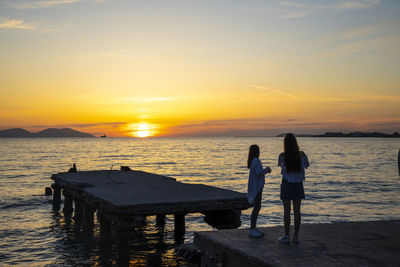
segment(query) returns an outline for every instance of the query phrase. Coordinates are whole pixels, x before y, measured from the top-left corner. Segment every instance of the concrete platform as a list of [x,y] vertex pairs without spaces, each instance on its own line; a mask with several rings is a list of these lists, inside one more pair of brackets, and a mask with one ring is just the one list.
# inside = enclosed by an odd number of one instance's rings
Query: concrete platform
[[160,175],[139,171],[85,171],[83,172],[69,172],[54,174],[53,178],[59,186],[77,196],[85,199],[85,202],[95,206],[101,206],[112,213],[152,215],[160,213],[167,214],[200,212],[229,209],[236,210],[246,209],[251,206],[247,203],[246,194],[202,184],[188,184],[177,182],[176,179]]
[[204,221],[219,229],[238,228],[241,224],[240,220],[241,210],[250,208],[246,194],[202,184],[188,184],[179,182],[173,178],[141,171],[110,171],[102,170],[100,171],[66,172],[55,174],[51,177],[55,181],[54,188],[53,202],[57,207],[60,202],[61,189],[65,197],[64,210],[70,212],[72,208],[72,202],[75,202],[75,215],[86,217],[90,225],[92,224],[92,214],[95,210],[99,216],[122,226],[134,225],[138,222],[141,223],[145,217],[151,215],[163,216],[174,213],[176,230],[184,228],[184,216],[189,213],[201,213],[205,215]]
[[400,266],[400,220],[390,221],[358,222],[323,224],[302,224],[300,232],[300,244],[282,244],[277,241],[284,231],[282,226],[274,227],[260,228],[266,235],[259,239],[249,238],[247,229],[225,230],[195,233],[194,244],[202,251],[202,266]]

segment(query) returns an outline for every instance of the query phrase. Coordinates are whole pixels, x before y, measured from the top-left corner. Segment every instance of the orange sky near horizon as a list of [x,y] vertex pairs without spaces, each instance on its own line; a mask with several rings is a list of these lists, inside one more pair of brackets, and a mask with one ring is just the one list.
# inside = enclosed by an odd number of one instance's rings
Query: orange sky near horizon
[[400,130],[400,31],[400,2],[372,0],[344,1],[267,1],[167,1],[88,0],[54,1],[19,0],[0,4],[0,129],[19,127],[35,132],[50,127],[60,128],[67,127],[97,135],[146,137],[151,136],[210,136],[275,135],[283,132],[308,133],[322,133],[326,131],[380,131],[389,133]]

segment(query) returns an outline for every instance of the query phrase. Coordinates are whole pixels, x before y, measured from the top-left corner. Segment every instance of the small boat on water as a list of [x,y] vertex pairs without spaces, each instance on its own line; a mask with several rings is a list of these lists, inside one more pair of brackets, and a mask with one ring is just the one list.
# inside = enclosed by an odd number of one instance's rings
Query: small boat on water
[[105,135],[103,135],[99,137],[103,138],[106,138],[108,136]]

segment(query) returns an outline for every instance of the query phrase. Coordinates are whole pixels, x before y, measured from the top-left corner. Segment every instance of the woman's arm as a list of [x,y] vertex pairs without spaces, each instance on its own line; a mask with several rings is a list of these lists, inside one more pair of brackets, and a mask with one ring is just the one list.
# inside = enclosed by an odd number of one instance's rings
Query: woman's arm
[[302,151],[301,150],[302,162],[304,167],[306,170],[309,166],[309,161],[307,155]]
[[278,158],[278,166],[281,167],[284,165],[284,153],[281,153]]
[[[254,159],[252,163],[252,166],[254,169],[256,176],[264,175],[271,172],[271,169],[268,167],[267,167],[264,169],[262,165],[260,160],[258,159]],[[254,166],[253,164],[254,162]]]

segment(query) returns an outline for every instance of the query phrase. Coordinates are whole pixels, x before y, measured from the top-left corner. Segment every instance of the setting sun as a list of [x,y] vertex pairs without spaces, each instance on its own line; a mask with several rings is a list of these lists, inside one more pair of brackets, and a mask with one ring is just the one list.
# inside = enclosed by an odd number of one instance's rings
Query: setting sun
[[154,136],[156,131],[153,129],[155,129],[154,125],[150,125],[146,123],[140,123],[136,124],[131,124],[129,125],[129,129],[131,132],[131,136],[142,138]]

